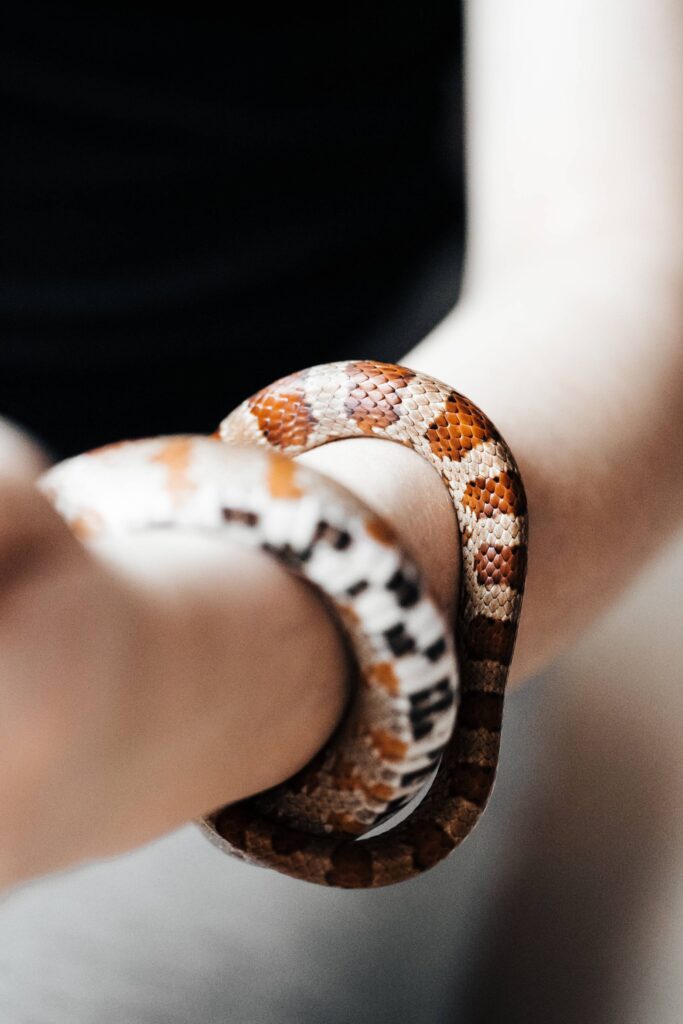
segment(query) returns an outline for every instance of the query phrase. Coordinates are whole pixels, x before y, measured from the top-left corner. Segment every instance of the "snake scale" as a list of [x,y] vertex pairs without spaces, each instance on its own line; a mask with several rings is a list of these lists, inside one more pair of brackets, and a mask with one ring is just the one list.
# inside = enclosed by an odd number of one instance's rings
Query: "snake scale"
[[[227,477],[216,439],[183,437],[120,443],[67,461],[49,471],[41,485],[78,534],[91,539],[116,529],[190,528],[234,531],[271,552],[320,589],[352,642],[359,680],[356,699],[329,745],[297,777],[270,791],[214,811],[199,822],[211,840],[227,852],[307,881],[348,888],[385,886],[421,874],[445,858],[473,829],[489,797],[497,766],[505,687],[521,609],[527,558],[527,509],[520,473],[507,446],[488,418],[469,400],[435,378],[395,364],[358,360],[315,366],[280,379],[241,404],[222,423],[214,438],[247,448],[237,480],[233,461]],[[412,448],[435,466],[448,490],[457,518],[461,543],[462,571],[454,638],[390,529],[346,491],[291,460],[296,455],[334,440],[364,436],[384,438]],[[432,776],[428,792],[408,817],[383,834],[361,837],[418,793]]]

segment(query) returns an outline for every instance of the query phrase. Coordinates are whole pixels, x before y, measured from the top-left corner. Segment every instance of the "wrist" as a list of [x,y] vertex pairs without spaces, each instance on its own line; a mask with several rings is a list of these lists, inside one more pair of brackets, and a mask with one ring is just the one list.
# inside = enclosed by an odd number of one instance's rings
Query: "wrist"
[[439,604],[453,618],[460,573],[458,529],[449,495],[437,473],[427,461],[411,449],[376,438],[356,438],[337,441],[298,456],[301,461],[338,482],[352,491],[394,528],[405,548],[423,572],[429,589]]
[[[347,697],[347,661],[342,639],[326,608],[313,591],[266,554],[210,538],[150,534],[100,543],[99,548],[147,597],[151,685],[156,709],[149,714],[153,724],[155,756],[171,804],[165,808],[156,791],[154,813],[165,816],[156,825],[159,832],[209,809],[245,797],[280,782],[304,766],[322,746],[341,718]],[[435,598],[453,613],[460,565],[457,526],[448,492],[432,467],[412,450],[371,438],[343,440],[300,456],[300,460],[350,489],[391,524],[422,571]]]
[[346,702],[347,667],[344,646],[339,631],[316,593],[266,554],[207,537],[151,534],[99,542],[97,552],[121,574],[144,609],[142,680],[133,683],[131,712],[151,795],[145,827],[155,835],[222,804],[238,800],[284,780],[308,762],[334,730]]

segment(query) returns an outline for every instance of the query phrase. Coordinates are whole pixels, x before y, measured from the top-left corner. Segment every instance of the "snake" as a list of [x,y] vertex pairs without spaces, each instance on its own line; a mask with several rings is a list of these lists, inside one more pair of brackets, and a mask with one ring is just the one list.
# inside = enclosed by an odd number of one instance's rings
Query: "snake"
[[[498,765],[505,688],[517,634],[527,566],[528,512],[519,467],[493,422],[469,399],[434,377],[403,366],[372,360],[350,360],[306,368],[275,381],[236,407],[210,437],[179,436],[119,442],[68,460],[45,473],[40,485],[79,537],[92,542],[112,532],[177,528],[228,533],[271,553],[318,590],[346,637],[356,686],[342,721],[319,755],[292,778],[266,792],[211,811],[197,822],[213,844],[231,855],[305,881],[343,888],[377,888],[416,877],[440,863],[472,832],[488,801]],[[412,448],[435,468],[448,491],[458,523],[461,569],[454,628],[430,595],[417,568],[390,527],[351,492],[295,460],[297,455],[333,441],[370,435]],[[408,815],[392,821],[410,803]]]

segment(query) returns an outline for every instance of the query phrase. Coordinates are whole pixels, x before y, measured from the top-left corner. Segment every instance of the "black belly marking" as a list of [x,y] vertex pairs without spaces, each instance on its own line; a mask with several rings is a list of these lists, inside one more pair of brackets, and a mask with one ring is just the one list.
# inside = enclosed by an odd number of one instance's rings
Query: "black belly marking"
[[384,632],[384,636],[393,654],[397,657],[412,652],[416,649],[416,643],[413,637],[408,634],[403,623],[399,623]]
[[257,513],[249,510],[243,510],[223,507],[221,511],[223,520],[227,522],[237,522],[252,527],[256,526],[259,521],[259,517]]
[[446,647],[446,640],[442,637],[425,649],[424,654],[430,661],[435,662],[445,653]]
[[409,608],[414,606],[418,602],[420,595],[417,581],[408,577],[402,569],[397,569],[386,585],[387,589],[395,592],[397,597],[398,603],[401,608]]
[[450,681],[447,676],[431,686],[410,695],[410,701],[413,706],[423,703],[428,700],[433,696],[447,693],[450,688]]
[[310,548],[303,551],[299,551],[294,548],[288,543],[281,545],[275,545],[266,541],[261,544],[261,549],[273,555],[286,566],[295,569],[299,569],[303,563],[310,557]]
[[410,714],[411,722],[417,724],[436,713],[447,710],[453,703],[454,698],[452,693],[448,693],[442,698],[433,703],[426,706],[415,707],[411,709]]
[[352,537],[348,531],[334,527],[324,520],[320,520],[316,526],[313,543],[319,540],[323,539],[329,543],[337,550],[345,550],[352,544]]
[[440,713],[449,709],[454,704],[454,695],[450,687],[450,680],[446,676],[433,685],[410,696],[411,709],[409,714],[413,737],[417,741],[430,734],[435,724],[435,719]]

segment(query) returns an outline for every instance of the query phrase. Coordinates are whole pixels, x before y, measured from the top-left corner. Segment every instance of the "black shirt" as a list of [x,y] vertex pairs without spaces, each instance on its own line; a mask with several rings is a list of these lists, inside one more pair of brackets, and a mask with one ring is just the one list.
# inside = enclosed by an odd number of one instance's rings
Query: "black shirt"
[[180,431],[209,431],[238,401],[276,376],[313,363],[351,357],[399,358],[454,303],[463,234],[459,76],[461,35],[459,10],[453,0],[410,5],[368,4],[357,10],[324,6],[316,16],[287,9],[218,14],[206,5],[26,2],[4,15],[0,43],[3,157],[0,161],[0,410],[34,431],[61,456],[119,438]]

